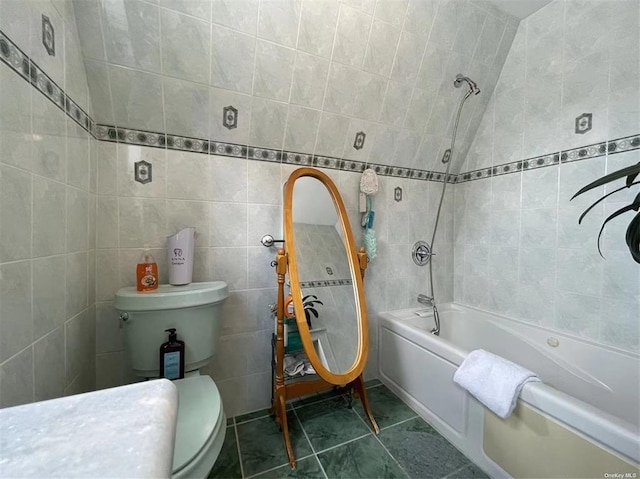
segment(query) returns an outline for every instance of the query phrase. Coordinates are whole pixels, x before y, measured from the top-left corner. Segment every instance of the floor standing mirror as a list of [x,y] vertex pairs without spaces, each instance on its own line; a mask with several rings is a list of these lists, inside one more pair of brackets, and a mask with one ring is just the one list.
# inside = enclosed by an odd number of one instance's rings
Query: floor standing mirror
[[[368,356],[368,322],[363,279],[368,260],[363,248],[357,251],[352,232],[342,199],[332,180],[322,171],[312,168],[299,168],[290,175],[284,189],[284,226],[285,248],[279,250],[276,260],[276,271],[278,280],[277,321],[274,352],[275,372],[272,413],[281,428],[286,449],[291,467],[295,467],[296,461],[289,434],[286,411],[286,401],[341,385],[358,398],[375,433],[379,430],[368,403],[362,375]],[[287,274],[289,278],[295,323],[306,357],[316,374],[300,377],[285,377],[285,321],[293,321],[287,307],[284,288]],[[303,298],[312,298],[311,308],[315,312],[309,312],[309,301]]]

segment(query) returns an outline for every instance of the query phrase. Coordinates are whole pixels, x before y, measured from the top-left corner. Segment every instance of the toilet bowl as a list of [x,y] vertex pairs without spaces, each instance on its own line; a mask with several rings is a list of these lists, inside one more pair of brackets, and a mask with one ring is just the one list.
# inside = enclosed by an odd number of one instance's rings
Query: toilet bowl
[[226,429],[226,420],[220,395],[215,383],[209,376],[201,375],[199,370],[211,360],[217,347],[222,305],[228,296],[227,283],[216,281],[182,286],[160,285],[156,291],[140,293],[133,287],[123,288],[116,293],[115,305],[124,327],[125,345],[134,373],[142,378],[153,379],[159,377],[159,348],[167,339],[166,329],[175,328],[179,339],[185,342],[185,378],[173,381],[178,391],[179,402],[172,472],[172,478],[206,478],[218,457],[224,441]]
[[220,396],[213,380],[208,376],[203,375],[173,381],[178,390],[179,401],[178,414],[172,471],[172,478],[191,478],[206,477],[212,468],[220,452],[225,438],[226,426],[226,417],[223,410]]

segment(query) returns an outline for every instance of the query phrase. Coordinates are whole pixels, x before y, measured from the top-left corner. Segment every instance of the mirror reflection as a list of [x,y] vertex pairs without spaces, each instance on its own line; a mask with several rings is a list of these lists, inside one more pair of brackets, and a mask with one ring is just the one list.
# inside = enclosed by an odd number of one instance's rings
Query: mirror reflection
[[322,182],[312,177],[301,177],[296,180],[293,192],[293,205],[292,209],[298,273],[306,316],[318,355],[328,370],[336,374],[343,373],[351,368],[355,362],[358,345],[358,325],[354,287],[346,252],[345,234],[329,192]]

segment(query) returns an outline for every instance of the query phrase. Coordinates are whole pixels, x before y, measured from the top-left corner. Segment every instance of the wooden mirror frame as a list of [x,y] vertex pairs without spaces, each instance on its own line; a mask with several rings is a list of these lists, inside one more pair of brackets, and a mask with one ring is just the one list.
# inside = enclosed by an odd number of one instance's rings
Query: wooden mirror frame
[[[340,194],[330,177],[320,170],[308,167],[302,167],[292,172],[285,185],[284,194],[284,234],[289,266],[290,286],[297,326],[306,353],[313,367],[318,375],[327,382],[336,385],[344,385],[353,381],[362,374],[368,357],[368,320],[361,266],[349,220]],[[343,229],[346,254],[353,282],[358,336],[357,350],[354,362],[349,369],[341,373],[335,373],[326,368],[317,353],[305,316],[296,255],[296,242],[293,221],[293,193],[296,180],[302,177],[311,177],[320,181],[327,189],[332,199],[340,223]]]

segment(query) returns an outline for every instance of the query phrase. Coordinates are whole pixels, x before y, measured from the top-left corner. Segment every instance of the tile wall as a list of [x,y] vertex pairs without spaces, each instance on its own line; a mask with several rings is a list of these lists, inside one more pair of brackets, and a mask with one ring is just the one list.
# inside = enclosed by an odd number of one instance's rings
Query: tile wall
[[[95,386],[95,214],[96,168],[90,157],[89,134],[43,94],[40,89],[48,87],[58,96],[60,88],[66,90],[80,107],[86,110],[89,104],[88,90],[71,1],[43,1],[14,2],[2,0],[0,4],[0,30],[13,38],[28,55],[50,76],[48,80],[41,71],[27,65],[26,75],[39,85],[35,87],[4,63],[0,64],[0,408],[92,390]],[[49,55],[42,42],[42,15],[47,16],[54,29],[55,45],[54,55]],[[3,56],[9,44],[2,43]]]
[[[456,74],[464,72],[481,84],[486,94],[470,99],[460,129],[458,148],[464,153],[471,142],[516,31],[517,22],[485,1],[443,0],[218,0],[202,1],[76,0],[76,13],[96,123],[124,128],[167,133],[206,140],[391,165],[398,167],[443,171],[439,160],[449,144],[450,125],[461,91],[451,87]],[[225,107],[233,107],[236,119],[226,123]],[[354,147],[357,132],[365,133],[362,147]]]
[[[463,70],[485,87],[462,118],[460,158],[475,138],[461,172],[550,153],[548,167],[463,182],[448,189],[434,260],[438,301],[456,300],[631,350],[638,350],[638,275],[624,255],[620,240],[623,220],[604,236],[606,262],[601,262],[593,246],[597,220],[620,204],[608,202],[582,230],[572,221],[580,208],[566,206],[566,196],[599,174],[637,161],[637,150],[578,161],[554,161],[554,151],[581,146],[610,140],[639,133],[637,38],[637,2],[583,3],[557,0],[516,28],[516,23],[479,1],[464,9],[460,1],[224,1],[149,3],[137,0],[0,2],[0,28],[96,121],[112,127],[92,129],[103,142],[91,138],[40,93],[47,83],[31,85],[5,64],[1,64],[0,180],[3,184],[0,206],[1,342],[0,404],[9,405],[100,387],[132,382],[112,301],[117,288],[133,284],[134,268],[143,247],[151,248],[160,264],[161,280],[166,281],[164,237],[187,225],[198,227],[195,281],[223,279],[230,285],[219,355],[207,371],[217,380],[230,416],[268,406],[270,393],[269,338],[273,322],[267,306],[275,300],[274,273],[269,264],[276,251],[259,245],[261,235],[281,232],[281,186],[293,169],[287,151],[329,156],[330,173],[343,196],[353,225],[358,225],[357,198],[359,175],[338,167],[342,159],[437,171],[458,91],[451,88],[449,77]],[[415,240],[429,240],[442,183],[397,177],[384,175],[375,203],[378,255],[367,271],[365,283],[372,330],[369,375],[377,374],[376,312],[412,306],[428,284],[426,268],[415,267],[409,253]],[[42,11],[56,28],[64,54],[51,58],[40,44]],[[153,166],[153,181],[144,185],[134,181],[133,163],[144,160]],[[574,133],[575,114],[593,113],[593,129],[581,136]],[[603,30],[594,41],[584,41],[584,24]],[[353,148],[355,133],[367,130],[363,148]],[[193,153],[194,143],[225,142]],[[394,189],[402,188],[402,202],[394,201]],[[74,14],[82,46],[82,58],[75,33]],[[171,140],[164,132],[192,138]],[[508,51],[507,63],[492,94]]]
[[[159,264],[161,281],[167,282],[164,238],[185,226],[195,225],[198,231],[194,281],[225,280],[232,294],[225,304],[219,353],[205,371],[213,377],[221,392],[227,413],[232,415],[270,406],[270,337],[274,324],[268,306],[276,301],[276,274],[270,264],[278,250],[262,246],[259,241],[265,233],[280,238],[282,229],[282,185],[296,166],[209,155],[95,141],[98,166],[97,207],[97,387],[115,386],[132,380],[125,358],[122,333],[113,306],[113,294],[120,287],[134,284],[135,265],[144,246],[150,247]],[[410,257],[411,246],[419,239],[426,239],[432,227],[433,216],[425,216],[424,211],[434,211],[442,183],[382,177],[380,191],[375,199],[378,256],[367,269],[366,286],[372,333],[368,376],[377,376],[376,312],[407,307],[414,303],[415,295],[427,287],[427,270],[414,265]],[[436,272],[440,288],[437,292],[443,301],[452,299],[452,196],[448,196]],[[357,210],[360,174],[326,169],[342,193],[358,245],[362,243]],[[134,181],[133,164],[142,159],[153,164],[153,182],[143,185]],[[396,202],[392,196],[396,187],[403,188],[403,202]]]
[[[2,227],[3,243],[9,243],[17,230],[21,240],[28,236],[33,245],[7,258],[11,268],[17,260],[64,255],[65,269],[46,268],[53,278],[45,284],[60,294],[64,283],[65,309],[55,317],[73,314],[64,331],[66,393],[92,388],[95,364],[97,387],[107,387],[132,381],[123,351],[122,336],[112,305],[114,291],[133,282],[133,268],[143,247],[150,247],[164,270],[164,237],[185,225],[197,225],[199,233],[195,280],[225,279],[233,292],[226,306],[220,357],[226,360],[212,364],[209,372],[217,381],[232,415],[266,406],[270,396],[268,338],[272,322],[266,306],[274,300],[273,270],[268,266],[275,252],[258,245],[261,235],[281,230],[281,184],[293,168],[274,150],[243,148],[250,134],[271,123],[244,122],[241,108],[232,129],[220,128],[229,143],[195,153],[176,149],[189,146],[185,138],[171,142],[162,134],[131,132],[93,126],[92,119],[104,114],[94,108],[109,89],[96,90],[90,80],[89,92],[77,90],[84,74],[64,71],[78,64],[77,39],[72,35],[57,45],[65,45],[64,69],[41,51],[39,29],[43,10],[56,28],[60,15],[75,15],[81,36],[97,17],[83,17],[83,8],[91,2],[57,2],[51,13],[48,1],[24,3],[13,0],[1,0],[2,31],[15,46],[3,60],[10,63],[24,53],[34,60],[30,70],[39,72],[32,89],[18,59],[13,72],[3,63],[3,90],[17,93],[1,97],[10,104],[2,129],[3,146],[11,145],[1,160],[11,167],[10,172],[24,172],[37,183],[23,192],[25,215],[15,215],[15,194],[3,199],[2,210],[10,224],[19,216],[25,230]],[[406,173],[392,170],[393,177],[383,177],[375,204],[379,254],[368,270],[366,281],[371,319],[377,311],[407,307],[426,286],[426,271],[412,264],[409,253],[414,241],[428,238],[442,182],[418,181],[399,177]],[[13,384],[26,376],[14,372],[31,366],[34,380],[17,389],[6,387],[2,391],[20,391],[20,397],[3,403],[12,404],[45,397],[27,392],[37,388],[39,373],[31,358],[39,353],[24,339],[22,348],[3,364],[3,384]],[[435,264],[442,301],[452,298],[452,195],[447,196],[443,226],[438,239],[441,250]],[[11,301],[2,301],[3,309],[15,303],[16,287],[25,299],[18,304],[30,314],[38,308],[47,309],[59,296],[48,290],[44,306],[36,306],[37,286],[31,272],[20,287],[12,273],[2,287]],[[356,210],[359,174],[345,172],[342,160],[330,157],[326,164],[346,199],[353,225],[360,223]],[[153,181],[144,185],[133,181],[133,163],[144,160],[153,167]],[[3,313],[3,332],[18,328],[23,338],[29,337],[23,322],[10,320],[19,307]],[[55,107],[65,108],[101,140],[91,139]],[[38,206],[30,197],[47,186],[46,210],[37,218]],[[144,95],[130,96],[113,112],[120,112],[154,91],[151,83]],[[87,214],[86,243],[77,239],[85,234],[81,224],[71,224],[71,217],[79,212]],[[376,336],[372,333],[369,375],[377,374]],[[133,126],[137,129],[147,128],[158,112],[146,111]],[[454,21],[457,2],[441,9],[443,21]],[[480,11],[476,19],[478,29],[499,14]],[[356,118],[345,116],[332,126],[332,132],[340,132]],[[136,57],[144,48],[144,41],[127,46],[117,45]],[[372,23],[377,10],[363,5],[360,13]],[[54,119],[40,128],[37,116],[48,108],[53,112],[43,116]],[[269,116],[268,99],[250,97],[249,105],[262,104]],[[85,266],[88,277],[78,284],[71,282]],[[55,169],[60,158],[80,163]],[[327,145],[343,144],[331,134],[324,138]],[[167,115],[164,105],[160,117],[181,120],[178,113]],[[394,200],[395,188],[403,189],[402,202]],[[353,159],[371,159],[367,149]],[[398,154],[403,158],[413,157],[415,149]],[[62,364],[46,357],[47,367]],[[154,148],[131,143],[150,144],[149,138],[155,138]],[[85,60],[85,67],[91,79],[91,61]],[[39,150],[51,144],[55,154]],[[336,3],[336,14],[349,7]],[[401,1],[402,10],[417,8]],[[75,129],[82,141],[71,141]],[[30,161],[39,153],[42,165]],[[28,110],[28,119],[15,123]],[[243,159],[248,154],[262,162]],[[29,25],[27,37],[20,25]],[[143,53],[144,62],[154,60]],[[214,86],[207,89],[214,99]],[[90,49],[91,40],[81,42]],[[64,207],[50,209],[63,201]],[[50,249],[38,249],[41,242]],[[156,5],[139,4],[142,9]]]
[[[606,260],[599,257],[595,240],[604,218],[634,199],[635,191],[617,193],[594,209],[579,226],[577,222],[582,211],[612,187],[599,188],[570,202],[571,197],[578,189],[601,175],[640,162],[640,5],[636,1],[582,2],[556,0],[521,22],[497,85],[465,163],[463,171],[495,167],[480,180],[461,183],[455,187],[455,300],[633,352],[639,349],[640,268],[630,257],[623,237],[634,211],[612,221],[605,230],[601,247]],[[538,160],[513,164],[509,174],[494,166],[548,154],[540,160],[543,167],[533,169]],[[577,134],[576,119],[586,113],[592,114],[592,129]]]

